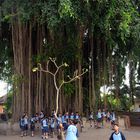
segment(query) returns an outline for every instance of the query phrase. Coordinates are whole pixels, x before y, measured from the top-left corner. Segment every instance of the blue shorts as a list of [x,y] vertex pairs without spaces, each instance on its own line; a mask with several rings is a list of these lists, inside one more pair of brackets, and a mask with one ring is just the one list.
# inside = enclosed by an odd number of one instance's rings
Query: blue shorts
[[24,129],[25,130],[27,131],[28,129],[28,124],[25,124]]
[[97,120],[98,122],[102,122],[102,118],[98,118]]
[[49,132],[48,126],[44,127],[43,126],[42,132],[45,133]]
[[63,123],[64,130],[67,130],[68,126],[68,124],[67,123]]
[[30,130],[33,131],[35,130],[35,124],[31,124],[30,126]]
[[20,128],[23,132],[25,128],[23,128],[25,127],[20,125]]

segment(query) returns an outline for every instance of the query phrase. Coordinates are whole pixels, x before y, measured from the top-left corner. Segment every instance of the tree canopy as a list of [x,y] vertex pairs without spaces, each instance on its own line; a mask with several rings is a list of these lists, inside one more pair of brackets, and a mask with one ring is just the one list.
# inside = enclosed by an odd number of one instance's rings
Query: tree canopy
[[[138,0],[58,0],[40,0],[36,1],[30,0],[2,0],[0,4],[0,47],[3,48],[0,55],[2,62],[2,66],[1,75],[12,77],[17,77],[17,83],[13,79],[14,99],[13,115],[15,111],[16,106],[19,106],[19,110],[16,111],[20,113],[26,111],[30,114],[41,110],[43,106],[42,104],[46,104],[44,109],[49,110],[49,107],[54,108],[55,104],[55,101],[50,101],[53,96],[55,97],[53,87],[51,86],[52,81],[51,77],[40,72],[32,73],[32,68],[41,63],[44,69],[49,57],[57,57],[57,63],[59,64],[67,62],[70,66],[70,69],[65,72],[61,70],[58,76],[58,81],[66,75],[71,75],[76,68],[80,74],[83,68],[89,68],[89,73],[75,83],[65,86],[61,91],[60,103],[59,104],[61,112],[65,110],[79,110],[81,114],[84,110],[92,110],[98,107],[102,107],[109,108],[109,100],[106,96],[103,101],[100,92],[100,87],[107,85],[108,87],[112,87],[112,98],[120,103],[120,97],[126,97],[127,99],[123,101],[124,109],[128,101],[133,105],[136,86],[138,85],[140,77],[140,59],[139,55],[140,33],[140,4]],[[129,85],[125,85],[125,69],[128,64],[129,68]],[[53,71],[55,67],[51,66],[49,68]],[[70,95],[70,100],[66,102],[69,96],[66,95]],[[128,88],[128,92],[125,91],[126,87]],[[78,101],[74,105],[73,101]]]

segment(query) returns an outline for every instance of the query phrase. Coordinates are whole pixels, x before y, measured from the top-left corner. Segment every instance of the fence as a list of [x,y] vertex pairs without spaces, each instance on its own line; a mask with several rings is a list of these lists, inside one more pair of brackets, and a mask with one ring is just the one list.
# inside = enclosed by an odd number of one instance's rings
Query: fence
[[140,112],[118,112],[117,115],[125,119],[123,120],[128,122],[125,122],[129,124],[125,124],[128,125],[129,128],[129,125],[134,126],[140,126]]

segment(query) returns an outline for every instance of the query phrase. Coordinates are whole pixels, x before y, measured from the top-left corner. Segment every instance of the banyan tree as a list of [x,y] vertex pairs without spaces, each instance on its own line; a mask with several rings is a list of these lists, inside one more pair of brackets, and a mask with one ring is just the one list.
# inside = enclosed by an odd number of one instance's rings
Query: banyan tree
[[[0,32],[1,42],[8,41],[10,45],[6,46],[12,47],[13,57],[12,73],[13,99],[13,119],[16,120],[26,111],[29,115],[44,110],[48,115],[56,106],[56,93],[51,75],[38,70],[35,74],[32,70],[39,62],[43,68],[46,69],[48,57],[55,58],[58,65],[60,65],[65,62],[69,64],[69,68],[66,71],[62,70],[57,74],[57,83],[66,76],[71,75],[76,71],[82,73],[82,68],[88,68],[88,72],[82,77],[72,83],[67,84],[61,89],[59,99],[59,111],[63,113],[65,111],[77,111],[81,114],[92,110],[102,106],[102,100],[100,94],[100,87],[105,85],[110,86],[114,86],[115,88],[114,94],[117,99],[121,96],[120,91],[120,87],[123,82],[126,63],[133,59],[131,52],[137,46],[137,42],[133,47],[129,42],[131,36],[131,42],[136,38],[135,33],[139,29],[138,22],[139,18],[135,3],[130,0],[115,0],[111,1],[101,0],[42,0],[38,1],[30,0],[2,0],[0,6],[0,18],[2,19],[0,22]],[[49,65],[49,69],[53,72],[55,69],[54,65]],[[103,107],[107,107],[107,102],[105,99]],[[130,57],[128,61],[126,57]],[[130,47],[127,46],[128,42]]]

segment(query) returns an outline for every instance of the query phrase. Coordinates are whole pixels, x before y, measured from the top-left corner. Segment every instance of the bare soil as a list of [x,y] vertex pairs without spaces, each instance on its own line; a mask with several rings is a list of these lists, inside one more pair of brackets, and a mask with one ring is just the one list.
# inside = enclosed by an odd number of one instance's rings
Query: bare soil
[[[79,136],[78,140],[109,140],[109,138],[111,134],[113,131],[108,127],[96,129],[97,128],[90,128],[88,123],[85,128],[84,128],[82,133],[80,133],[80,138]],[[132,127],[127,130],[121,129],[121,130],[124,134],[126,138],[126,140],[140,140],[140,127]],[[38,134],[37,133],[34,137],[28,136],[24,137],[20,137],[20,133],[19,135],[11,136],[6,136],[0,135],[0,140],[37,140],[41,139],[41,135],[39,131]],[[49,140],[57,140],[55,135],[55,137],[53,138],[49,138]]]

